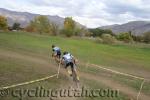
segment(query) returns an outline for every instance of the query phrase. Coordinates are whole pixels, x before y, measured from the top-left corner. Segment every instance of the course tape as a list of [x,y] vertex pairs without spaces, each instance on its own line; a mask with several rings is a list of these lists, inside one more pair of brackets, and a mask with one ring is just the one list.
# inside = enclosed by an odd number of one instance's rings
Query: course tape
[[91,64],[89,65],[94,66],[104,70],[110,71],[110,72],[122,75],[127,76],[138,79],[143,80],[143,82],[141,84],[139,92],[138,92],[136,100],[139,100],[139,97],[140,95],[145,81],[148,80],[149,82],[149,80],[142,77],[140,77],[133,75],[125,73],[120,72],[115,70],[109,69],[95,64]]
[[57,76],[57,74],[55,74],[50,76],[49,76],[39,79],[31,81],[18,84],[8,86],[4,87],[1,87],[0,90],[8,89],[20,86],[31,84],[37,82],[46,80],[53,77]]
[[113,73],[122,75],[127,76],[138,79],[148,81],[150,81],[149,79],[145,79],[145,78],[133,75],[121,72],[111,69],[105,67],[99,66],[101,65],[92,64],[88,62],[88,63],[79,62],[80,64],[85,65],[86,65],[86,67],[90,65],[101,69],[106,70]]
[[137,100],[139,100],[139,97],[141,93],[145,80],[143,80],[143,83],[142,81],[141,86],[139,92],[137,96]]
[[129,74],[120,72],[118,71],[106,68],[95,64],[89,64],[92,66],[98,67],[98,68],[106,70],[111,72],[114,73],[126,76],[132,77],[138,79],[145,80],[145,78],[136,76],[134,75]]

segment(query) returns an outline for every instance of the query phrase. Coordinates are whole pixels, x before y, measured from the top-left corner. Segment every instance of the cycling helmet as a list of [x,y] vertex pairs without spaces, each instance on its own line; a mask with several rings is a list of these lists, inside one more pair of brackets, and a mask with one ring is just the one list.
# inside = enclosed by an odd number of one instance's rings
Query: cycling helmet
[[62,55],[65,55],[69,53],[66,51],[62,53],[64,54]]
[[52,48],[56,47],[54,46],[56,45],[52,45]]

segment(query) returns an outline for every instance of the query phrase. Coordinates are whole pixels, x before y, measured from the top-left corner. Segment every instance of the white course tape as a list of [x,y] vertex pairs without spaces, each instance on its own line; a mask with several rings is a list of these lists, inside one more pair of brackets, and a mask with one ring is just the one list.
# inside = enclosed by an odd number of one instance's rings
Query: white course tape
[[145,80],[145,78],[136,76],[130,74],[124,73],[114,70],[103,67],[95,64],[89,64],[92,66],[99,67],[97,68],[103,69],[109,71],[113,73],[120,74],[126,76],[132,77],[138,79]]
[[61,62],[59,62],[58,70],[57,75],[57,79],[59,76],[60,70]]
[[143,83],[142,81],[141,86],[137,96],[137,100],[139,100],[139,97],[141,93],[145,80],[143,80]]
[[95,64],[89,64],[91,65],[99,68],[102,69],[109,71],[113,73],[114,73],[126,76],[132,77],[138,79],[143,80],[143,82],[141,84],[139,92],[138,92],[136,100],[139,100],[139,97],[141,93],[145,80],[149,80],[142,77],[135,76],[130,74],[124,73],[114,70],[103,67]]
[[31,81],[18,84],[8,86],[4,87],[1,87],[0,90],[8,89],[20,86],[31,84],[37,82],[46,80],[53,77],[57,76],[57,74],[55,74],[50,76],[49,76],[39,79]]

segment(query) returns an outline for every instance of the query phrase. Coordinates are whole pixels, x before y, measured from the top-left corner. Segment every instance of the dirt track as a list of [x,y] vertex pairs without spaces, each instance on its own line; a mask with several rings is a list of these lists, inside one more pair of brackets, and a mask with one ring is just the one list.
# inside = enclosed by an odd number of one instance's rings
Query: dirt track
[[[100,76],[96,76],[88,73],[80,72],[80,76],[82,79],[82,77],[87,79],[89,80],[93,80],[104,84],[109,87],[113,89],[118,89],[123,93],[127,95],[132,99],[130,100],[134,100],[136,98],[137,92],[135,91],[131,88],[114,81],[114,80],[106,78],[104,78]],[[46,66],[50,66],[51,65],[51,69],[52,68],[56,69],[58,67],[54,67],[56,66],[52,64],[50,64],[50,62],[45,60],[41,58],[39,58],[32,56],[28,55],[20,54],[16,52],[8,51],[4,50],[0,50],[0,56],[3,56],[12,58],[16,59],[20,59],[32,62],[34,62],[38,64],[40,64],[46,67]],[[149,100],[150,96],[147,96],[143,94],[141,94],[140,99],[141,100]],[[63,70],[61,70],[61,74],[65,74],[67,73]],[[84,83],[80,83],[83,84],[84,86]]]

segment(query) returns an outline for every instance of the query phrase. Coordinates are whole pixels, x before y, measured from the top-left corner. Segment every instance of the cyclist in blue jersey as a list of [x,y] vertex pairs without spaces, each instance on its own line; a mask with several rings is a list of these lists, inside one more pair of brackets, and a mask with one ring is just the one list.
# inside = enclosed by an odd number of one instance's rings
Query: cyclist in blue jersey
[[61,57],[61,49],[58,47],[54,45],[52,45],[52,52],[53,50],[52,57],[55,57],[53,58],[57,59],[57,61],[59,61]]

